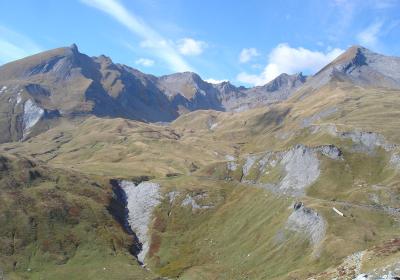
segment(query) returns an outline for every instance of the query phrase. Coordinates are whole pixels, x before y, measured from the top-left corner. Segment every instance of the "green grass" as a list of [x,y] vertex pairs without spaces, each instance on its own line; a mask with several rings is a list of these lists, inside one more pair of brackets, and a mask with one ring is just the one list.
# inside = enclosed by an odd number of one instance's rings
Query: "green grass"
[[[0,266],[7,276],[13,279],[82,279],[109,279],[108,275],[117,274],[119,279],[131,279],[136,275],[138,279],[151,279],[152,274],[141,268],[135,261],[133,256],[128,253],[134,239],[125,233],[122,227],[113,217],[108,209],[111,204],[112,196],[111,190],[106,182],[77,173],[51,168],[41,163],[22,158],[7,155],[1,157],[0,184]],[[130,272],[120,272],[126,268],[130,268]],[[110,269],[104,272],[103,267]]]

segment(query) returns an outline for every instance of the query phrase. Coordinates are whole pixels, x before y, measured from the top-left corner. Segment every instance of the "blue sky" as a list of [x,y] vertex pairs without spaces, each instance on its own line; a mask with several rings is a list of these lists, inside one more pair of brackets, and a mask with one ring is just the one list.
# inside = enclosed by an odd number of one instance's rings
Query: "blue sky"
[[62,1],[42,0],[0,1],[0,64],[5,63],[40,51],[76,43],[82,52],[92,56],[103,54],[109,56],[116,62],[126,64],[147,73],[158,75],[184,71],[194,71],[210,81],[228,80],[237,85],[262,85],[284,71],[291,74],[301,71],[310,75],[352,45],[359,44],[381,53],[400,56],[400,0],[354,0],[268,1],[258,0],[236,1],[221,0],[217,1],[199,0],[66,0]]

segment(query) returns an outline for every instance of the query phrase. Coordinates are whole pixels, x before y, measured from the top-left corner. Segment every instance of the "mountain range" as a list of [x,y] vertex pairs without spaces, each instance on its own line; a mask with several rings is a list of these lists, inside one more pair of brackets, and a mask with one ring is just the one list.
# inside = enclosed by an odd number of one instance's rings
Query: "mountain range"
[[2,141],[16,140],[24,138],[24,123],[21,122],[24,109],[22,105],[26,100],[30,99],[38,110],[44,110],[40,115],[41,120],[51,119],[60,116],[72,116],[93,115],[101,117],[118,117],[149,122],[168,122],[173,120],[183,113],[203,109],[210,109],[222,111],[235,111],[262,105],[286,99],[292,92],[305,82],[306,78],[302,74],[292,75],[283,74],[264,86],[252,88],[236,87],[228,82],[213,84],[204,81],[195,73],[187,72],[158,77],[146,74],[125,65],[115,64],[107,56],[90,57],[79,52],[75,44],[70,47],[51,50],[4,65],[0,69],[0,87],[4,89],[0,97],[3,104],[8,104],[1,109],[6,117],[1,120]]
[[88,115],[103,117],[118,117],[149,122],[170,122],[182,114],[197,110],[241,111],[285,100],[300,89],[313,89],[318,88],[332,80],[345,80],[359,85],[400,88],[400,62],[398,58],[380,55],[358,46],[351,47],[346,52],[312,76],[306,77],[302,73],[291,75],[283,73],[265,85],[251,88],[237,87],[228,82],[212,84],[202,80],[200,76],[191,72],[178,73],[159,77],[143,73],[126,65],[114,64],[111,59],[103,55],[96,57],[90,57],[79,52],[76,45],[48,51],[0,66],[0,88],[2,88],[1,100],[3,116],[1,120],[2,142],[21,139],[27,136],[27,128],[32,125],[23,122],[24,109],[22,105],[30,98],[32,104],[33,120],[37,119],[45,123],[39,131],[48,126],[49,120],[62,116],[70,117]]

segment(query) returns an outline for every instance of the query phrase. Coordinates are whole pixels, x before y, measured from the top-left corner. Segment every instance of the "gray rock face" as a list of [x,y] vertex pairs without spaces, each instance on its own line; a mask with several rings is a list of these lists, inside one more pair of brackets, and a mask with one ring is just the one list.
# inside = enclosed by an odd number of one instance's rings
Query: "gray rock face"
[[208,197],[209,196],[205,193],[203,194],[197,194],[193,196],[192,196],[188,194],[186,196],[182,202],[181,205],[183,207],[190,207],[193,209],[191,210],[204,209],[208,209],[214,207],[211,205],[200,205],[199,202],[200,201]]
[[350,139],[353,143],[353,150],[357,152],[361,152],[370,153],[374,152],[377,147],[381,148],[388,152],[393,151],[398,145],[391,143],[386,140],[384,136],[380,134],[375,132],[363,131],[350,131],[342,132],[338,131],[335,125],[328,125],[326,126],[313,126],[311,132],[315,133],[323,131],[335,137],[346,139]]
[[284,167],[286,174],[282,181],[278,184],[278,188],[282,190],[285,194],[288,192],[295,195],[300,195],[304,192],[305,188],[315,182],[318,177],[320,173],[319,166],[319,161],[314,150],[304,146],[299,145],[294,148],[283,154],[280,164]]
[[29,134],[30,130],[34,127],[43,116],[45,111],[31,100],[29,99],[25,102],[24,106],[23,115],[23,137],[25,137]]
[[333,145],[324,145],[316,148],[316,150],[320,152],[325,156],[330,158],[334,160],[337,160],[342,159],[342,152],[340,149]]
[[151,224],[153,209],[159,205],[161,200],[160,189],[160,185],[150,182],[143,182],[137,185],[129,181],[121,181],[120,186],[125,193],[127,200],[128,222],[132,230],[136,235],[142,245],[142,249],[137,256],[138,260],[143,263],[150,246],[150,242],[148,234],[149,227]]
[[244,165],[243,166],[242,171],[244,176],[248,176],[249,174],[250,170],[258,158],[258,156],[254,155],[252,156],[248,156]]
[[174,203],[176,199],[179,195],[180,193],[177,191],[172,191],[167,194],[167,195],[169,199],[169,203],[172,204]]
[[227,169],[230,171],[236,171],[238,167],[238,165],[236,161],[236,158],[234,156],[230,155],[226,155],[225,158],[228,162],[227,163]]
[[247,88],[237,88],[231,85],[226,90],[226,83],[225,86],[225,90],[220,93],[223,106],[228,111],[236,111],[234,112],[244,111],[253,108],[267,105],[285,100],[289,97],[306,82],[307,78],[301,73],[290,75],[283,73],[265,85],[246,89]]
[[356,276],[353,280],[395,280],[399,279],[400,271],[400,262],[394,262],[396,263],[378,269],[374,269],[374,270],[367,273],[362,273]]
[[395,168],[400,169],[400,155],[398,154],[392,154],[390,161],[390,162]]
[[305,236],[314,245],[316,245],[322,241],[325,235],[326,229],[326,223],[323,218],[315,210],[306,207],[302,204],[295,204],[294,211],[289,217],[286,223],[285,228],[288,230],[296,232]]
[[236,162],[232,161],[231,161],[227,163],[227,169],[230,171],[236,171],[238,167],[238,164]]
[[339,134],[339,137],[344,138],[348,138],[358,145],[354,147],[357,150],[368,152],[374,151],[375,147],[381,147],[387,151],[392,151],[395,146],[389,143],[385,140],[384,136],[377,133],[372,132],[354,131],[352,132],[344,132]]
[[[304,193],[306,188],[314,183],[318,178],[320,174],[320,167],[318,156],[320,154],[333,160],[342,160],[342,153],[340,149],[333,145],[326,145],[315,147],[309,147],[302,145],[297,145],[290,150],[279,152],[267,152],[263,154],[248,156],[246,162],[243,166],[243,177],[242,181],[247,183],[260,185],[273,191],[292,196],[302,196]],[[268,175],[269,171],[278,167],[281,169],[282,175],[282,179],[275,183],[269,183],[265,184],[257,182],[257,179],[250,180],[246,178],[249,174],[252,168],[258,168],[255,172],[260,176],[263,174]]]

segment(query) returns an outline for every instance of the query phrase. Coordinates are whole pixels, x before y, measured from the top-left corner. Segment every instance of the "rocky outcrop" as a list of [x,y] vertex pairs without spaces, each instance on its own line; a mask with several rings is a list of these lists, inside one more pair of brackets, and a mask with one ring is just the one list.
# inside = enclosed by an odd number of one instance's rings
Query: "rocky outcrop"
[[206,193],[202,193],[200,194],[196,194],[193,196],[189,194],[187,194],[185,198],[182,200],[181,205],[183,207],[190,207],[193,209],[191,210],[206,209],[212,208],[215,206],[211,205],[204,205],[200,204],[200,202],[208,197],[208,194]]
[[376,147],[380,147],[387,151],[390,151],[394,149],[395,145],[388,143],[385,139],[383,135],[374,132],[356,131],[349,132],[344,132],[338,133],[339,137],[347,139],[351,139],[355,144],[353,148],[355,151],[366,152],[372,152]]
[[236,162],[236,158],[234,156],[230,155],[226,155],[225,158],[228,162],[227,163],[227,167],[228,171],[236,171],[238,167],[238,163]]
[[227,111],[239,112],[258,107],[265,106],[269,104],[279,102],[287,99],[299,89],[306,81],[308,78],[301,73],[290,75],[283,73],[271,81],[264,85],[246,89],[241,87],[235,87],[229,84],[229,88],[225,82],[225,90],[221,92],[222,104]]
[[352,150],[356,152],[373,153],[378,146],[388,152],[393,151],[398,145],[391,143],[385,139],[383,135],[375,132],[358,130],[352,131],[339,131],[335,125],[331,124],[330,125],[318,126],[320,125],[310,126],[311,132],[314,134],[320,132],[324,132],[336,137],[343,139],[350,139],[353,143]]
[[23,110],[23,138],[24,138],[28,135],[30,131],[39,121],[43,116],[45,112],[45,111],[30,99],[29,99],[25,102]]
[[304,146],[299,145],[294,148],[290,150],[282,155],[282,159],[280,163],[284,168],[286,174],[282,181],[278,184],[278,188],[285,193],[290,193],[295,195],[299,195],[303,193],[305,188],[315,182],[318,177],[320,173],[319,166],[319,162],[314,150]]
[[319,146],[314,150],[318,151],[325,156],[335,160],[343,159],[342,156],[342,151],[337,147],[333,145],[321,145],[323,146]]
[[138,260],[142,263],[144,263],[145,258],[150,246],[149,229],[152,219],[152,215],[154,208],[158,206],[161,202],[160,185],[156,183],[148,182],[143,182],[137,185],[129,181],[124,180],[119,182],[120,187],[124,191],[126,199],[127,221],[129,225],[141,244],[141,249],[137,256]]
[[256,155],[251,155],[247,157],[246,156],[246,161],[242,168],[243,176],[248,176],[250,171],[250,170],[258,158],[258,156]]
[[[333,145],[326,145],[314,147],[309,147],[302,145],[298,145],[286,151],[278,152],[267,152],[263,154],[253,155],[248,156],[243,167],[243,182],[254,184],[267,188],[273,191],[293,196],[302,196],[306,188],[312,184],[318,179],[320,172],[318,154],[329,158],[333,160],[342,160],[342,153],[340,149]],[[259,182],[259,177],[265,176],[267,179],[269,172],[278,168],[281,174],[279,182],[267,183]],[[251,168],[257,168],[258,178],[248,178]]]
[[318,214],[315,210],[305,207],[303,203],[297,201],[294,205],[292,214],[289,217],[286,223],[285,228],[288,230],[293,231],[306,237],[314,246],[321,242],[325,235],[326,227],[326,223],[322,216]]
[[398,154],[392,154],[390,161],[390,164],[397,169],[400,169],[400,155]]

